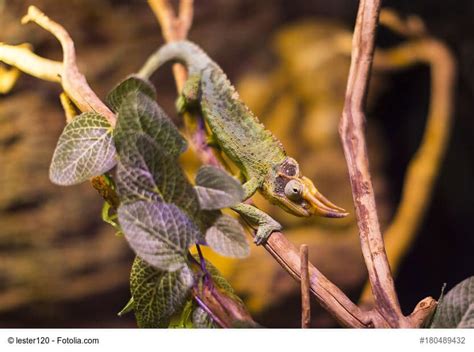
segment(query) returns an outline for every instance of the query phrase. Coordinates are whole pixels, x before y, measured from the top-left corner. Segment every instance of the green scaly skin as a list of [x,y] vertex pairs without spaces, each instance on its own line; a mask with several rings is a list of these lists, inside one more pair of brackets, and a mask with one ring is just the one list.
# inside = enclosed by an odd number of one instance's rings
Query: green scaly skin
[[[199,106],[210,132],[213,143],[233,161],[240,170],[246,181],[243,185],[246,200],[258,190],[269,200],[291,213],[301,216],[309,216],[309,204],[301,197],[290,200],[285,187],[289,180],[299,178],[299,167],[295,160],[287,156],[280,142],[258,120],[243,102],[223,71],[210,57],[196,45],[188,41],[180,41],[166,44],[156,51],[147,61],[138,75],[147,79],[163,64],[169,61],[184,63],[188,71],[188,79],[177,102],[178,109],[181,113],[193,106]],[[267,214],[251,205],[242,203],[231,207],[257,228],[255,243],[262,244],[272,232],[281,230],[281,225]]]

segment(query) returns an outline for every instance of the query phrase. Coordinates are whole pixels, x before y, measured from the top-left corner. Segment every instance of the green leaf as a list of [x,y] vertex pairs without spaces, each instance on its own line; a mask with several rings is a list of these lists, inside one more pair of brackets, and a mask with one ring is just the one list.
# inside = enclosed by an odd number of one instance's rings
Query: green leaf
[[193,310],[196,304],[192,297],[188,297],[187,301],[183,305],[182,311],[176,311],[174,315],[171,318],[170,324],[169,324],[168,328],[191,328],[193,327],[191,319]]
[[200,306],[196,307],[192,313],[192,322],[194,327],[197,328],[215,328],[217,327],[213,320],[206,311],[204,311]]
[[134,310],[134,301],[132,296],[127,303],[117,315],[120,317]]
[[147,80],[140,78],[136,76],[132,75],[121,82],[115,87],[112,90],[106,97],[106,103],[111,107],[114,112],[118,111],[124,100],[130,93],[137,93],[139,92],[147,96],[153,100],[156,100],[156,91],[154,86]]
[[214,250],[218,253],[228,257],[243,258],[249,255],[250,251],[245,235],[245,232],[243,228],[237,220],[230,216],[224,214],[217,218],[217,219],[211,227],[207,229],[205,236],[206,243]]
[[201,209],[210,210],[220,209],[230,207],[239,203],[244,199],[244,191],[240,183],[226,172],[213,166],[203,166],[198,171],[196,178],[196,184],[195,188],[197,193]]
[[199,229],[176,205],[157,202],[152,203],[147,201],[137,201],[137,202],[121,205],[118,210],[118,218],[123,232],[130,245],[137,255],[154,267],[164,270],[173,271],[186,266],[186,262],[188,249],[191,244],[195,243],[199,235]]
[[120,155],[123,144],[130,140],[133,142],[136,136],[146,136],[152,141],[157,143],[165,153],[178,157],[186,148],[187,143],[171,120],[155,101],[149,97],[139,92],[130,92],[123,100],[118,112],[118,118],[117,125],[114,132],[114,140]]
[[176,271],[170,272],[157,269],[149,265],[137,256],[132,267],[130,281],[131,291],[134,304],[134,309],[138,326],[151,328],[156,327],[167,327],[171,317],[176,311],[182,307],[194,282],[193,274],[187,265]]
[[123,147],[117,169],[117,189],[123,203],[139,200],[162,201],[175,204],[182,209],[193,219],[199,210],[199,205],[196,193],[184,173],[178,162],[154,142],[143,136],[137,136],[127,141]]
[[86,181],[91,178],[102,174],[113,168],[116,162],[115,157],[116,152],[112,138],[112,128],[106,118],[99,114],[88,112],[75,117],[64,129],[58,141],[53,157],[49,172],[50,180],[59,185],[73,185]]
[[466,279],[453,288],[438,302],[438,306],[430,328],[474,328],[474,276],[471,277]]

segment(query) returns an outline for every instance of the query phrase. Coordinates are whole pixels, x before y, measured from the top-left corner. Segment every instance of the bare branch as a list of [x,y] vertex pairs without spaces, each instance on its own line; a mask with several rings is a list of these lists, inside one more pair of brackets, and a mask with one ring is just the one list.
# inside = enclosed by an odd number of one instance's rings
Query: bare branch
[[310,292],[309,276],[308,263],[308,245],[304,244],[300,246],[301,286],[301,303],[302,307],[301,326],[303,328],[309,328],[311,321]]
[[[340,134],[348,167],[356,213],[363,256],[367,267],[371,286],[375,301],[375,309],[372,313],[378,312],[390,327],[415,327],[420,326],[420,322],[430,314],[436,305],[436,301],[430,297],[422,300],[410,317],[404,317],[400,308],[378,220],[374,194],[370,175],[367,150],[364,132],[365,120],[364,106],[373,58],[376,27],[381,4],[381,0],[361,0],[360,4],[353,38],[351,64],[349,75],[344,108],[340,125]],[[376,326],[381,323],[375,314],[372,318]]]
[[[455,74],[455,63],[452,55],[445,45],[430,37],[425,37],[401,45],[394,49],[376,51],[374,65],[377,69],[388,70],[398,69],[421,62],[427,63],[431,69],[431,91],[430,106],[425,131],[420,146],[410,162],[406,172],[401,200],[393,220],[386,230],[384,238],[388,257],[392,270],[396,271],[415,238],[429,203],[434,184],[439,172],[446,149],[452,123],[453,111],[453,90]],[[373,304],[373,298],[371,294],[369,284],[366,285],[361,298],[362,303],[369,306]]]
[[342,118],[340,124],[340,134],[348,167],[362,250],[376,303],[377,308],[390,326],[394,327],[407,326],[400,308],[385,250],[378,219],[373,188],[370,175],[367,150],[365,139],[365,121],[364,106],[373,58],[376,27],[381,4],[381,0],[361,0],[357,17],[353,38],[351,63]]

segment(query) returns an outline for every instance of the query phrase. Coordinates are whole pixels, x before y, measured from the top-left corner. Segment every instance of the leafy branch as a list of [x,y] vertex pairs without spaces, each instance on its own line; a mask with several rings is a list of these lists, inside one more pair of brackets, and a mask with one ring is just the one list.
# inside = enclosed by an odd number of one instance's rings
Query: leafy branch
[[[82,114],[73,118],[61,135],[53,160],[50,176],[58,184],[70,185],[103,176],[117,164],[117,181],[94,182],[106,199],[115,212],[120,227],[137,255],[132,271],[131,282],[132,299],[126,310],[134,308],[140,326],[171,326],[176,314],[180,313],[178,325],[187,326],[190,319],[195,326],[211,326],[215,323],[225,328],[238,325],[255,326],[253,320],[230,286],[201,254],[198,260],[190,255],[189,247],[205,243],[221,254],[238,257],[245,256],[248,250],[239,222],[221,213],[220,209],[231,206],[241,201],[243,193],[240,184],[225,172],[209,166],[201,168],[193,187],[176,161],[186,147],[186,142],[156,102],[155,90],[149,83],[132,76],[121,83],[108,95],[107,102],[110,108],[97,97],[77,68],[74,44],[65,29],[32,6],[21,22],[34,22],[50,32],[59,40],[63,49],[63,63],[36,56],[27,45],[13,46],[0,43],[0,60],[38,78],[60,83],[67,96]],[[352,45],[352,59],[340,132],[348,167],[363,252],[375,301],[374,309],[363,311],[309,262],[304,250],[301,256],[296,247],[280,232],[273,233],[264,247],[292,277],[302,281],[302,293],[310,290],[319,302],[345,327],[420,327],[436,309],[437,302],[429,296],[417,304],[412,314],[404,316],[401,311],[379,225],[369,169],[364,130],[365,119],[364,104],[374,53],[375,30],[380,10],[380,0],[361,0]],[[193,0],[181,0],[178,18],[167,0],[148,0],[157,17],[167,41],[185,39],[192,22]],[[203,162],[223,168],[205,141],[205,131],[201,120],[187,116],[185,120],[191,144]],[[187,74],[183,67],[175,65],[174,70],[178,91],[182,89]],[[472,305],[455,316],[455,324],[468,324],[472,314]],[[308,320],[308,297],[303,293],[305,305],[304,326]],[[5,89],[10,88],[17,76],[13,75]],[[471,280],[459,290],[470,290]]]
[[[64,28],[50,19],[38,9],[31,6],[22,23],[33,21],[56,36],[62,45],[64,56],[62,63],[42,58],[31,52],[29,46],[0,45],[0,60],[37,77],[60,83],[67,94],[60,100],[69,108],[66,112],[71,120],[66,126],[58,142],[50,170],[50,177],[53,182],[63,185],[70,185],[92,179],[92,184],[106,200],[119,222],[116,226],[123,231],[132,248],[146,261],[136,259],[132,273],[132,299],[122,313],[134,308],[140,326],[154,326],[163,324],[182,308],[183,301],[191,292],[196,302],[203,304],[206,312],[229,327],[236,323],[250,325],[254,324],[242,303],[225,290],[218,291],[213,277],[208,277],[206,268],[193,265],[189,260],[188,248],[195,243],[208,241],[210,246],[222,254],[239,257],[248,254],[248,247],[239,223],[218,211],[222,206],[207,207],[214,210],[200,214],[198,193],[187,180],[176,159],[187,145],[169,118],[156,103],[155,89],[147,83],[131,77],[120,84],[109,95],[107,101],[110,107],[122,117],[116,127],[117,115],[97,97],[77,68],[73,42]],[[212,182],[205,178],[199,181],[201,194],[210,195],[219,191],[219,187],[237,184],[240,192],[226,195],[227,202],[240,202],[241,186],[228,175],[216,170],[217,174],[206,171]],[[119,157],[117,184],[104,174],[113,168]],[[153,291],[140,289],[151,285],[157,285]],[[83,114],[73,117],[76,108]],[[168,176],[161,173],[161,169],[169,171]],[[154,307],[152,312],[145,312],[149,306]],[[199,313],[201,321],[206,313]],[[204,277],[206,284],[199,284]],[[143,307],[143,296],[147,302]],[[200,307],[193,307],[194,312]],[[159,147],[155,141],[162,143]]]

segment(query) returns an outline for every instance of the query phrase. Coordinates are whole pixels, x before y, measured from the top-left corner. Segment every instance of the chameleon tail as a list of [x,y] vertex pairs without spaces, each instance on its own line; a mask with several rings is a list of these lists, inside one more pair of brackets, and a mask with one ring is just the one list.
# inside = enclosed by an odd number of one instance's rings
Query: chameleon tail
[[211,62],[210,58],[196,45],[188,41],[174,41],[166,44],[162,46],[149,57],[138,73],[138,76],[145,79],[149,79],[158,68],[170,61],[183,63],[187,68],[190,75],[200,72],[204,68]]

